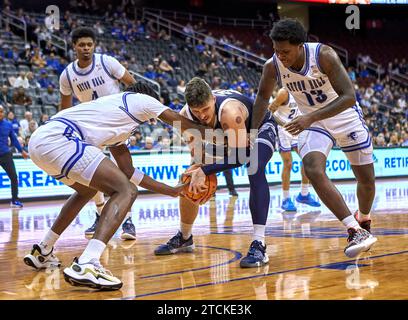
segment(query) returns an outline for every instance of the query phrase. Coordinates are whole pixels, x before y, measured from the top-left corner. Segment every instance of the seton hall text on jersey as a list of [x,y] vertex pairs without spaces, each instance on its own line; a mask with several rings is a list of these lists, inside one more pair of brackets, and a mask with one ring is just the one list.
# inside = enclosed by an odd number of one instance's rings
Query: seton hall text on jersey
[[309,79],[307,80],[308,88],[305,81],[306,80],[295,81],[287,83],[287,88],[292,92],[299,92],[317,89],[318,88],[324,85],[327,82],[321,77],[317,79]]
[[89,81],[90,80],[87,80],[76,85],[79,91],[82,92],[88,90],[92,89],[91,88],[90,82],[92,82],[93,88],[103,85],[105,82],[105,81],[102,76],[97,76],[99,77],[94,78]]

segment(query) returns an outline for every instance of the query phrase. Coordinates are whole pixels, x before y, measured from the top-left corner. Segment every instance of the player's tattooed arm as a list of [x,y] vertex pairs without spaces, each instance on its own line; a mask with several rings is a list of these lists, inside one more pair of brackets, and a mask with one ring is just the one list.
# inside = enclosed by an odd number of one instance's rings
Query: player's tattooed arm
[[319,57],[319,63],[322,70],[328,77],[333,88],[339,96],[336,99],[323,108],[319,109],[312,113],[314,122],[316,121],[332,117],[353,106],[356,102],[355,91],[351,80],[348,74],[336,52],[330,47],[322,44]]
[[271,59],[264,65],[260,82],[258,87],[258,91],[253,108],[253,112],[251,124],[251,129],[258,129],[264,117],[266,112],[269,105],[269,100],[272,94],[274,88],[276,84],[276,70]]
[[247,133],[246,126],[245,122],[248,116],[246,109],[242,104],[242,103],[236,100],[231,100],[225,104],[222,110],[220,119],[221,125],[228,139],[228,146],[231,148],[243,148],[247,147]]

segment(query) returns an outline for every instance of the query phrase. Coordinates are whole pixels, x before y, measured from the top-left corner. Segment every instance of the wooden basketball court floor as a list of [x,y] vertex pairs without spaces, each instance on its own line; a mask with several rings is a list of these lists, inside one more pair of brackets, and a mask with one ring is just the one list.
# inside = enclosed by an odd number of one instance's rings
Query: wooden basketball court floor
[[[221,189],[215,198],[201,208],[193,231],[196,248],[195,252],[159,257],[153,254],[154,248],[174,235],[179,225],[178,200],[156,195],[140,195],[132,207],[132,216],[137,229],[137,241],[124,241],[120,240],[121,227],[110,242],[101,259],[103,265],[124,282],[122,290],[109,292],[69,286],[63,279],[62,269],[70,264],[73,258],[81,253],[87,242],[83,233],[94,221],[93,204],[87,205],[57,243],[56,253],[63,263],[61,269],[36,271],[23,264],[23,258],[30,250],[33,243],[37,243],[56,218],[63,201],[36,202],[26,203],[23,210],[11,210],[6,204],[0,205],[0,299],[178,299],[268,299],[408,299],[408,184],[406,180],[377,180],[377,189],[373,213],[373,234],[379,239],[373,248],[356,259],[347,258],[343,252],[346,242],[346,231],[326,207],[312,208],[299,203],[297,214],[283,213],[280,208],[281,198],[280,186],[270,186],[271,196],[270,211],[267,224],[267,249],[270,259],[269,266],[252,269],[240,269],[239,259],[247,253],[251,238],[252,226],[248,203],[248,189],[239,189],[239,198],[231,198]],[[336,183],[352,211],[357,208],[354,182]],[[292,195],[296,195],[300,185],[293,185]]]

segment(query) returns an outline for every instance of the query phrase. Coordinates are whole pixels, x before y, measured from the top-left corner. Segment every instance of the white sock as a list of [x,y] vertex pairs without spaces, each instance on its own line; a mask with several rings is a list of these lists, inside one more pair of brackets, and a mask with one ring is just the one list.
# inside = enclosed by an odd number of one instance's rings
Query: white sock
[[290,191],[288,190],[283,190],[283,198],[285,199],[290,198]]
[[128,212],[124,220],[125,221],[129,218],[131,218],[132,214],[132,212]]
[[261,241],[264,246],[265,244],[265,232],[266,226],[264,225],[254,224],[253,227],[254,228],[253,239],[252,238],[253,242],[255,240]]
[[93,259],[97,259],[99,261],[100,258],[106,246],[106,244],[99,240],[95,239],[91,239],[88,243],[88,245],[87,246],[78,260],[78,263],[81,264],[87,263]]
[[302,182],[301,187],[301,195],[303,196],[307,196],[309,192],[309,184],[303,184]]
[[358,222],[354,217],[353,215],[349,215],[348,217],[344,218],[341,222],[345,225],[347,229],[352,228],[356,229],[360,229],[362,227],[360,227]]
[[370,220],[370,213],[367,214],[363,213],[359,210],[358,209],[358,214],[357,216],[359,221],[363,222],[364,221]]
[[61,236],[57,234],[50,229],[49,230],[42,240],[39,244],[41,251],[42,254],[46,255],[50,253],[55,243],[58,239]]
[[183,236],[183,239],[186,240],[191,236],[192,232],[192,230],[193,224],[188,224],[181,222],[180,223],[180,230]]

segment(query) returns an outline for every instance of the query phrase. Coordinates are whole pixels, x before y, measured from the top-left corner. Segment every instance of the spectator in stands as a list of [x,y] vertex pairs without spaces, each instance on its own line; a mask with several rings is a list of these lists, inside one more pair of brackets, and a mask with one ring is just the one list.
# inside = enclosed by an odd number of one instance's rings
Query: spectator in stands
[[203,40],[199,40],[196,46],[195,47],[196,51],[200,54],[202,54],[205,50],[205,46],[202,41]]
[[161,29],[157,36],[158,39],[163,39],[161,40],[169,41],[171,40],[171,36],[168,34],[167,34],[166,30],[162,29]]
[[26,137],[30,137],[38,127],[38,125],[36,121],[34,120],[30,120],[29,123],[28,128],[22,132],[22,136],[25,140]]
[[30,111],[26,111],[24,115],[24,119],[20,120],[20,126],[23,132],[27,130],[29,126],[29,122],[34,119],[33,118],[32,113]]
[[392,133],[390,137],[390,141],[387,145],[387,147],[398,147],[400,146],[399,141],[398,135],[395,131],[394,133]]
[[133,56],[132,56],[129,61],[128,64],[128,70],[130,70],[132,71],[141,73],[142,72],[142,68],[137,62],[135,57]]
[[386,144],[385,140],[384,135],[385,134],[382,133],[378,134],[374,141],[376,146],[382,147],[386,147]]
[[47,70],[43,69],[40,72],[40,77],[39,81],[38,81],[41,87],[42,88],[46,88],[50,85],[53,85],[52,81],[48,76]]
[[169,75],[173,74],[174,70],[170,64],[164,59],[160,53],[154,58],[153,62],[155,67],[159,66],[158,67],[160,71],[168,73]]
[[179,82],[177,86],[177,90],[176,88],[178,94],[184,95],[184,93],[186,89],[185,80],[181,79],[180,81],[179,79]]
[[400,145],[403,147],[408,147],[408,131],[403,131],[401,135],[400,141]]
[[149,64],[147,67],[147,68],[144,74],[144,77],[154,80],[157,78],[157,73],[156,73],[152,64]]
[[19,54],[20,60],[20,64],[24,64],[30,67],[31,67],[31,63],[32,53],[30,44],[26,43],[28,44],[25,44],[25,49]]
[[49,118],[48,114],[43,113],[42,115],[41,113],[40,120],[38,126],[44,125],[49,119]]
[[42,93],[41,98],[42,103],[44,107],[45,106],[50,105],[55,107],[58,108],[59,104],[59,95],[54,89],[53,85],[48,85],[47,90],[47,91]]
[[18,63],[19,65],[20,58],[20,54],[17,46],[15,45],[13,45],[11,53],[11,59],[17,67]]
[[215,43],[215,39],[212,35],[212,32],[209,32],[206,36],[204,40],[204,43],[210,46],[213,46]]
[[1,89],[0,96],[0,103],[3,107],[8,108],[12,107],[12,94],[10,91],[8,86],[4,84]]
[[181,69],[181,65],[177,58],[177,56],[173,53],[171,53],[169,62],[168,63],[173,69],[177,74]]
[[348,70],[348,74],[350,78],[352,81],[353,82],[357,81],[356,80],[356,74],[353,68],[351,67],[349,67]]
[[181,103],[179,98],[177,97],[175,97],[171,103],[169,105],[170,108],[177,112],[181,112],[180,111],[183,107],[184,105]]
[[60,69],[60,61],[59,57],[58,57],[52,52],[48,57],[46,60],[46,66],[51,68],[56,71]]
[[202,78],[207,74],[208,70],[207,66],[204,62],[200,64],[198,69],[195,74],[197,76]]
[[149,136],[146,136],[144,145],[143,146],[143,150],[153,150],[155,147],[153,138]]
[[157,145],[157,149],[161,150],[162,151],[169,151],[171,148],[171,141],[169,137],[163,137],[159,142]]
[[13,98],[13,104],[21,105],[26,107],[32,104],[32,100],[26,93],[24,88],[23,87],[19,87],[14,91]]
[[34,54],[31,59],[31,63],[36,66],[40,68],[44,68],[46,64],[46,62],[41,56],[40,49],[37,47],[35,47],[34,50]]
[[193,36],[194,36],[195,31],[194,30],[191,24],[189,23],[187,23],[187,25],[183,27],[183,31],[188,37]]
[[11,123],[13,130],[17,137],[21,135],[22,134],[22,130],[20,124],[16,118],[14,113],[11,111],[10,110],[7,114],[7,121]]
[[140,147],[142,146],[138,145],[137,140],[135,136],[131,135],[129,138],[128,145],[127,145],[130,152],[134,151],[139,150],[142,148]]
[[12,143],[25,159],[28,158],[28,154],[24,151],[18,141],[11,124],[4,119],[4,108],[0,106],[0,164],[7,174],[10,180],[11,184],[12,199],[11,200],[11,207],[18,208],[24,207],[19,200],[18,195],[18,181],[12,154],[9,145],[8,140],[10,139]]
[[98,35],[103,35],[105,31],[104,30],[103,26],[101,25],[100,21],[97,21],[93,26],[93,27],[96,31]]
[[29,71],[31,72],[27,72],[27,77],[29,84],[29,86],[30,88],[39,89],[41,88],[41,86],[34,76],[33,72]]
[[[58,54],[56,47],[52,44],[51,40],[48,40],[43,50],[43,54],[46,55],[51,55],[51,53],[55,53],[53,54],[56,55]],[[41,52],[39,50],[39,55],[42,56]]]
[[241,74],[240,76],[239,74],[237,84],[245,91],[249,90],[249,84],[245,81],[244,80]]
[[29,86],[29,81],[27,77],[27,75],[25,71],[20,71],[19,75],[15,80],[13,84],[13,87],[16,88],[23,87],[24,89],[28,89],[30,85]]

